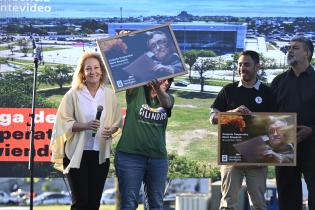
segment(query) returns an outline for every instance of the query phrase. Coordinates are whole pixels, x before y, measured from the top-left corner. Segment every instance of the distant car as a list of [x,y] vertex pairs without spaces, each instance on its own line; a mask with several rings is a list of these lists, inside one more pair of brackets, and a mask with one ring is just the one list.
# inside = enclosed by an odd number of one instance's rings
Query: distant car
[[115,204],[115,199],[116,189],[114,188],[109,189],[105,190],[102,194],[101,200],[101,204]]
[[185,87],[189,85],[190,83],[190,82],[182,80],[183,81],[178,81],[174,82],[174,85],[177,86],[184,86]]
[[175,201],[176,197],[176,194],[174,193],[170,193],[172,194],[167,194],[163,199],[164,202],[171,201]]
[[[113,204],[111,205],[115,204],[116,200],[115,196],[116,194],[116,190],[115,188],[111,188],[111,189],[104,190],[102,194],[101,200],[101,204]],[[143,203],[143,192],[144,191],[140,190],[138,203]]]
[[29,192],[26,192],[20,189],[16,190],[18,191],[12,192],[10,194],[12,197],[16,197],[18,200],[18,204],[20,205],[25,204],[26,200],[29,199]]
[[[54,192],[45,192],[37,196],[33,199],[33,204],[36,205],[47,205],[58,204],[67,205],[71,204],[71,197],[68,195],[62,193]],[[30,202],[29,198],[26,202],[28,205]]]
[[9,194],[3,191],[0,191],[0,204],[18,204],[19,202],[19,198],[16,196],[12,196]]

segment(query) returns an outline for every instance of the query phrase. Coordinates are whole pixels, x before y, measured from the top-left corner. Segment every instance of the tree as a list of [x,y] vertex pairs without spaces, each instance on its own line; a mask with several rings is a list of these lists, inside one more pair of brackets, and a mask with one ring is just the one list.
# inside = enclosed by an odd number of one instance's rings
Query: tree
[[197,72],[198,71],[200,80],[201,90],[199,91],[203,92],[204,90],[204,74],[205,72],[215,68],[216,64],[216,61],[214,59],[208,58],[201,58],[203,59],[199,59],[199,60],[196,64],[195,62],[194,68]]
[[270,58],[265,56],[261,53],[260,54],[260,73],[257,74],[259,75],[257,75],[260,80],[264,82],[267,82],[267,78],[266,75],[267,77],[265,70],[269,68],[273,68],[274,67],[276,62],[274,58]]
[[216,53],[214,51],[210,50],[199,50],[197,55],[199,56],[197,57],[215,57],[216,55]]
[[44,68],[41,69],[40,68],[38,77],[39,85],[43,83],[44,84],[54,84],[53,78],[54,73],[54,69],[50,66],[49,65],[45,65]]
[[24,57],[27,57],[27,54],[29,49],[28,45],[28,41],[26,40],[19,40],[18,42],[18,46],[19,46],[22,53],[24,53]]
[[237,62],[239,58],[241,53],[240,52],[236,52],[232,55],[233,61]]
[[71,66],[63,64],[59,64],[61,65],[53,66],[46,66],[41,70],[39,78],[39,82],[48,84],[52,84],[51,85],[56,83],[58,84],[60,89],[62,89],[64,84],[71,82],[73,69]]
[[14,50],[13,52],[14,46],[13,44],[8,44],[7,47],[10,51],[12,56],[13,54],[14,56]]
[[[0,103],[0,107],[21,107],[26,108],[31,107],[32,101],[32,86],[33,84],[31,79],[30,78],[31,76],[26,77],[19,72],[15,73],[8,73],[0,75],[0,92],[1,98]],[[36,100],[36,107],[53,107],[53,104],[48,101],[45,100],[42,96],[38,94]]]
[[184,52],[184,56],[185,64],[186,62],[189,66],[189,79],[191,82],[191,73],[192,67],[195,63],[198,57],[198,52],[195,50],[191,50]]
[[[189,72],[189,79],[191,82],[191,73],[193,65],[194,67],[196,66],[196,62],[199,56],[200,57],[215,57],[216,55],[216,53],[214,51],[210,50],[189,50],[184,53],[184,57],[185,61],[189,66],[190,67]],[[200,80],[204,85],[204,80],[203,76],[204,75],[200,76]],[[202,84],[202,88],[203,90],[203,86]]]

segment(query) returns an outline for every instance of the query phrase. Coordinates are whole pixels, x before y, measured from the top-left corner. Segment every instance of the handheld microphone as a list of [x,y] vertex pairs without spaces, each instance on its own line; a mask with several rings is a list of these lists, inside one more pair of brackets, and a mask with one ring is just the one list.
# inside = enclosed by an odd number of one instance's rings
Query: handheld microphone
[[[100,120],[101,115],[103,110],[103,106],[100,105],[97,107],[96,120]],[[92,133],[92,137],[95,137],[97,130],[93,130]]]

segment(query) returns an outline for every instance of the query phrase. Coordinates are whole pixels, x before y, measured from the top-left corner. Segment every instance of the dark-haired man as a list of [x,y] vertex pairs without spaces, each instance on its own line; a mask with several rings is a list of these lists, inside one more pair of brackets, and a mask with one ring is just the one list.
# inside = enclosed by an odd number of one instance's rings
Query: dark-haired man
[[[272,106],[272,92],[270,88],[263,84],[257,78],[257,73],[260,67],[258,53],[254,51],[244,51],[239,56],[237,69],[240,76],[240,81],[226,85],[219,93],[211,107],[210,117],[210,121],[213,125],[218,123],[218,112],[239,112],[245,114],[251,114],[251,112],[266,112],[273,111]],[[266,204],[264,194],[266,189],[267,167],[263,166],[241,166],[223,165],[221,169],[222,186],[221,187],[222,196],[220,206],[220,210],[225,210],[236,209],[237,200],[244,176],[246,179],[246,183],[252,209],[255,210],[266,210]]]
[[308,39],[304,37],[295,37],[290,40],[287,58],[287,61],[290,66],[289,70],[277,76],[273,81],[271,86],[276,97],[276,101],[279,112],[297,112],[297,143],[297,167],[276,167],[276,175],[280,210],[302,210],[302,189],[301,178],[303,174],[308,190],[308,204],[310,210],[315,210],[315,155],[315,110],[315,73],[313,68],[310,64],[313,55],[314,47],[312,42]]

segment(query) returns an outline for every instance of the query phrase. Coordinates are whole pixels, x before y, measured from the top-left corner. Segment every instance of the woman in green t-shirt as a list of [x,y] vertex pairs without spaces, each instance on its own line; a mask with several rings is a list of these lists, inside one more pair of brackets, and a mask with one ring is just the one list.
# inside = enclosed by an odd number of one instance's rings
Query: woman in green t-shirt
[[140,187],[142,182],[144,183],[145,196],[149,209],[163,209],[163,197],[168,169],[168,163],[165,139],[165,133],[168,119],[171,115],[171,110],[174,103],[174,98],[167,91],[172,83],[173,79],[159,81],[155,80],[145,86],[126,91],[127,113],[122,134],[116,149],[115,162],[116,174],[119,181],[119,187],[121,194],[121,209],[136,209],[138,205]]

